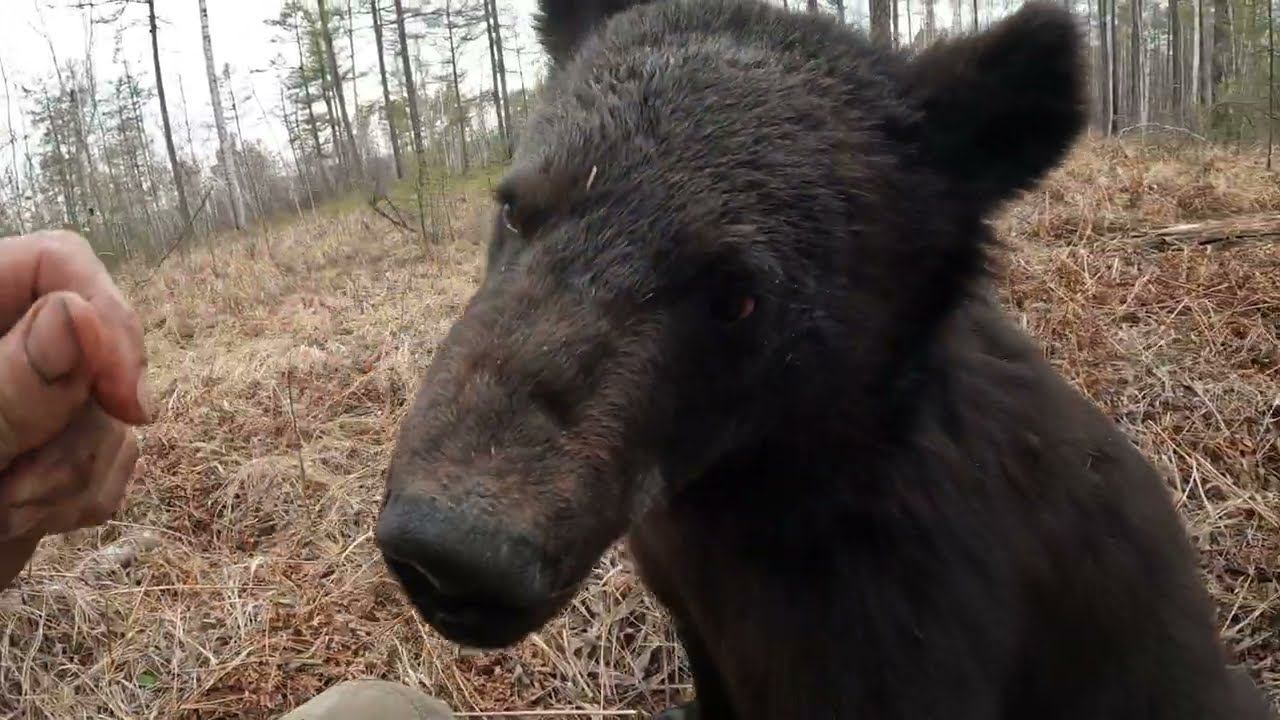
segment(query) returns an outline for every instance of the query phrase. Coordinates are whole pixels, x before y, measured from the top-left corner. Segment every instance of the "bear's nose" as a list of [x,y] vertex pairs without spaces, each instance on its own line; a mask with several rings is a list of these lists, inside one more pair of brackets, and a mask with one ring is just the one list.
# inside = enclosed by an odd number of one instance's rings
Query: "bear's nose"
[[544,602],[549,594],[541,556],[536,545],[527,539],[466,512],[448,508],[435,500],[410,493],[391,495],[379,518],[375,534],[378,547],[414,602],[437,613],[488,608],[496,610],[528,608]]

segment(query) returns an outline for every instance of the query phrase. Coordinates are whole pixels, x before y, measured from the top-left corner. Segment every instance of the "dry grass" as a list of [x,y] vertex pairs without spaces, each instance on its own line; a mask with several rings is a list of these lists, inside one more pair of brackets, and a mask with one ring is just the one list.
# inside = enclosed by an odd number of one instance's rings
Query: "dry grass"
[[[592,709],[637,716],[665,705],[686,689],[687,677],[663,614],[642,591],[621,552],[608,557],[565,615],[511,652],[463,657],[416,620],[384,572],[370,541],[384,461],[409,396],[437,341],[465,301],[480,269],[480,248],[467,242],[425,251],[368,215],[321,217],[173,262],[158,273],[128,271],[123,281],[145,316],[156,384],[164,399],[164,418],[143,434],[144,458],[130,508],[120,523],[45,542],[30,570],[0,600],[0,717],[273,717],[340,679],[375,676],[422,686],[466,713],[542,709],[552,718]],[[1162,467],[1201,551],[1226,636],[1273,692],[1280,691],[1277,574],[1280,567],[1280,249],[1274,242],[1154,254],[1115,239],[1136,228],[1280,209],[1280,183],[1229,154],[1090,144],[1041,190],[1011,210],[998,224],[1011,249],[1002,255],[1005,298],[1068,378],[1106,408]],[[460,219],[476,215],[476,201],[464,197],[454,209]]]

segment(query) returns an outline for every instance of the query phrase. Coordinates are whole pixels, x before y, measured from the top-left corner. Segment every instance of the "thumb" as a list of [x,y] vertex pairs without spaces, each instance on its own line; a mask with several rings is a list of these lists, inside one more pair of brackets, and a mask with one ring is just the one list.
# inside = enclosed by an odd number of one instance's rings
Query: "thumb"
[[102,328],[96,312],[90,304],[75,293],[60,291],[41,297],[14,327],[0,339],[0,469],[8,466],[15,457],[47,442],[64,429],[87,402],[96,364],[94,360],[100,353]]

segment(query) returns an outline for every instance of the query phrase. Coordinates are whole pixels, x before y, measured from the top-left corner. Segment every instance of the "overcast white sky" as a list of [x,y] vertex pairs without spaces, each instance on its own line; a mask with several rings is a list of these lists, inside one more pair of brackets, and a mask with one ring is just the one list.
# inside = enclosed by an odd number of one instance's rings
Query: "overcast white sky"
[[[26,124],[17,111],[23,95],[18,88],[36,78],[53,76],[54,67],[47,35],[61,64],[72,58],[84,58],[92,34],[93,58],[100,81],[124,74],[113,59],[119,34],[122,60],[150,86],[154,83],[145,3],[132,3],[120,22],[110,26],[89,23],[89,11],[73,9],[78,0],[0,0],[0,59],[9,78],[9,93],[14,100],[13,123],[20,136]],[[215,61],[220,70],[224,63],[230,63],[245,137],[265,141],[279,153],[286,148],[284,130],[278,119],[279,83],[270,63],[279,53],[291,51],[272,42],[275,31],[265,21],[278,17],[283,0],[207,0]],[[156,0],[159,18],[162,63],[175,136],[183,133],[184,124],[179,82],[185,92],[197,152],[208,159],[216,145],[202,43],[197,0]],[[350,0],[357,9],[356,56],[363,76],[357,89],[362,104],[379,95],[373,34],[367,13],[367,0]],[[470,48],[466,58],[472,89],[489,82],[487,44],[477,41]],[[513,10],[525,46],[534,47],[529,21],[537,0],[499,0],[500,6]],[[0,86],[0,128],[6,127],[3,102],[7,94]],[[159,130],[158,110],[154,101],[147,115]],[[509,86],[518,87],[513,61],[509,61]],[[345,8],[347,0],[329,0],[330,5]],[[174,141],[183,147],[185,140],[176,136]]]
[[[154,86],[146,6],[142,0],[132,0],[120,21],[111,25],[90,23],[91,11],[74,8],[77,4],[114,3],[119,0],[0,0],[0,60],[8,76],[8,92],[0,85],[0,137],[8,139],[5,99],[13,99],[12,122],[19,138],[27,132],[21,87],[38,79],[54,77],[53,53],[63,65],[72,58],[83,59],[92,45],[96,74],[102,83],[123,73],[115,59],[118,37],[121,58],[146,85]],[[279,82],[271,61],[282,53],[290,66],[296,62],[296,49],[273,42],[278,32],[265,23],[279,15],[283,0],[207,0],[215,60],[220,72],[223,63],[230,63],[245,139],[262,141],[283,157],[287,154],[285,131],[279,119]],[[186,152],[186,118],[190,118],[196,151],[206,163],[214,155],[216,140],[205,68],[197,0],[156,0],[160,23],[161,57],[178,151]],[[361,77],[357,89],[362,104],[380,95],[373,33],[367,12],[369,0],[350,0],[356,11],[356,57]],[[531,51],[537,50],[530,23],[537,0],[498,0],[505,23],[516,23],[517,37],[504,37],[508,53],[509,88],[519,87],[512,50],[519,44]],[[474,92],[490,85],[486,42],[472,42],[463,57],[467,89]],[[145,110],[158,156],[163,156],[158,104],[153,100]],[[867,13],[867,0],[846,0],[849,21],[860,25]],[[955,0],[936,1],[939,26],[950,25]],[[980,0],[985,13],[1019,4],[1019,0]],[[525,55],[525,78],[533,83],[540,55]],[[425,52],[433,76],[443,72],[437,55]],[[349,0],[329,0],[330,7],[345,8]],[[337,37],[341,55],[347,55],[347,40]],[[903,37],[911,26],[911,20],[904,20]],[[114,10],[98,9],[98,19]],[[799,8],[804,0],[791,0],[792,7]],[[922,3],[916,2],[914,15],[919,15]],[[912,4],[906,0],[904,17]],[[444,0],[430,0],[431,7]],[[304,0],[314,8],[316,0]]]

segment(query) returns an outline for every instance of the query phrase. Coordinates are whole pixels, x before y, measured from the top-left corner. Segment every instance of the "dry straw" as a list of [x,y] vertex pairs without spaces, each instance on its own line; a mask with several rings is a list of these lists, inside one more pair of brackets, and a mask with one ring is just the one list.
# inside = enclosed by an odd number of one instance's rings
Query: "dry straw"
[[[130,506],[119,523],[46,542],[28,572],[0,598],[0,717],[268,718],[347,677],[383,677],[427,688],[470,717],[617,717],[663,707],[689,689],[666,617],[643,592],[622,552],[611,552],[564,615],[510,653],[462,655],[417,621],[378,561],[370,536],[384,464],[405,405],[436,343],[469,296],[481,264],[475,240],[425,250],[368,213],[310,219],[219,247],[215,264],[205,249],[172,258],[161,271],[127,270],[122,281],[145,316],[154,375],[163,399],[163,418],[143,434],[144,457]],[[1280,688],[1276,573],[1280,564],[1280,243],[1265,241],[1157,251],[1125,239],[1139,229],[1280,210],[1280,185],[1251,158],[1197,148],[1177,150],[1089,142],[1048,183],[1001,218],[1003,298],[1070,381],[1102,405],[1161,467],[1201,554],[1225,635],[1269,689]],[[478,200],[462,197],[453,212],[474,216]]]

